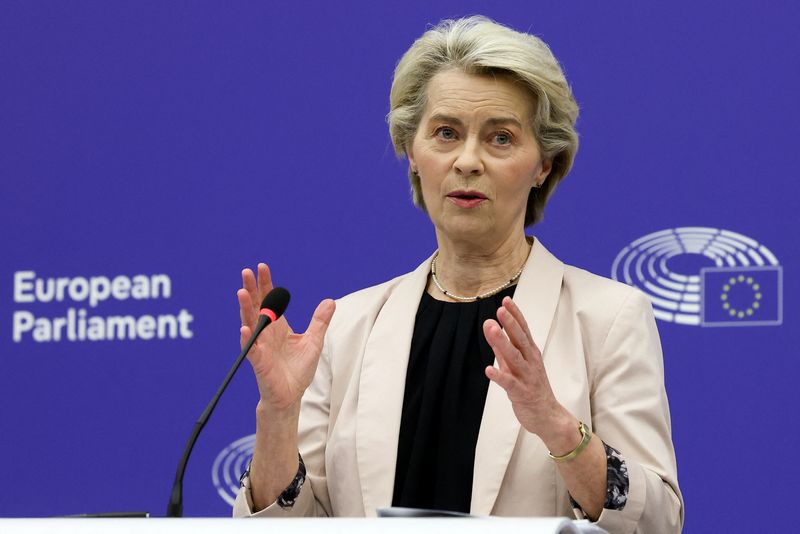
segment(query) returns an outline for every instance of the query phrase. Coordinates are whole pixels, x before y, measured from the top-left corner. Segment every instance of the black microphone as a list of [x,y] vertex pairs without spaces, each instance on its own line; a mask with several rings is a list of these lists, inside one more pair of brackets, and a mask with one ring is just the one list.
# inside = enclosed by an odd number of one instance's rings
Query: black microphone
[[256,338],[265,327],[282,316],[288,306],[290,299],[290,294],[285,288],[278,287],[273,289],[267,294],[262,302],[259,321],[248,344],[246,354]]
[[283,288],[274,288],[266,296],[262,302],[259,321],[250,339],[238,357],[218,390],[198,419],[184,449],[178,466],[166,515],[168,517],[182,517],[183,487],[183,480],[189,456],[198,437],[226,388],[251,348],[258,336],[265,327],[282,316],[288,305],[290,298],[289,292]]

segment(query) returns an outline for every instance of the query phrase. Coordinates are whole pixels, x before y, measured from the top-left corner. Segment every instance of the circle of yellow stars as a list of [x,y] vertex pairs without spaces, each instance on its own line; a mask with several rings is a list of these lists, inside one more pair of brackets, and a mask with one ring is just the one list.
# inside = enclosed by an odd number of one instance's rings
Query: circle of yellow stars
[[[753,277],[746,277],[742,274],[737,277],[731,277],[723,287],[723,291],[720,297],[722,302],[723,309],[727,310],[729,315],[736,318],[741,319],[751,316],[759,309],[762,295],[759,284],[754,282]],[[753,300],[748,308],[741,309],[737,309],[730,304],[728,294],[733,287],[739,285],[749,286],[753,293]]]

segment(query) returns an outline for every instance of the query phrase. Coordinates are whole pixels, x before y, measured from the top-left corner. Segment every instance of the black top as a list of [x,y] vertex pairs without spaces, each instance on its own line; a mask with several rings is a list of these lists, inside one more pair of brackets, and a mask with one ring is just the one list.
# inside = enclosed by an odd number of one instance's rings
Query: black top
[[470,508],[475,450],[489,382],[484,369],[494,363],[494,355],[484,336],[482,326],[485,320],[496,317],[496,312],[505,296],[513,296],[515,285],[487,298],[473,302],[456,303],[439,301],[424,292],[417,312],[406,379],[398,446],[398,452],[392,505],[396,506],[468,512]]

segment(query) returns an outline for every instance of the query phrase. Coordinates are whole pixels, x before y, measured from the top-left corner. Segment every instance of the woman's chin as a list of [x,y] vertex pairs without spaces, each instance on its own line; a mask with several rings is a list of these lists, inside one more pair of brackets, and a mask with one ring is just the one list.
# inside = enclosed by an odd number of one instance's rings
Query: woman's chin
[[448,240],[453,241],[462,241],[478,243],[491,238],[493,234],[497,234],[497,230],[492,223],[484,218],[472,217],[458,217],[450,220],[439,227],[441,235]]

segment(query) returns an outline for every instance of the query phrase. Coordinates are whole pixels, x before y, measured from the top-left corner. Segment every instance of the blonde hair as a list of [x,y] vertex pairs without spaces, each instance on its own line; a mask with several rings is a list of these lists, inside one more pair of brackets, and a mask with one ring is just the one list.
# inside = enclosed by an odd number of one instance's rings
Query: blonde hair
[[[468,74],[485,75],[506,75],[519,82],[530,91],[535,115],[529,119],[544,158],[552,160],[552,169],[541,187],[530,190],[524,223],[526,227],[541,220],[546,202],[557,185],[570,170],[578,147],[578,136],[575,125],[578,115],[578,106],[559,64],[547,45],[538,37],[513,30],[480,15],[454,20],[445,20],[423,34],[401,58],[395,70],[390,96],[390,110],[387,119],[394,148],[399,157],[405,156],[412,143],[426,106],[427,86],[436,73],[454,67]],[[408,170],[414,204],[426,212],[422,196],[419,176]]]

